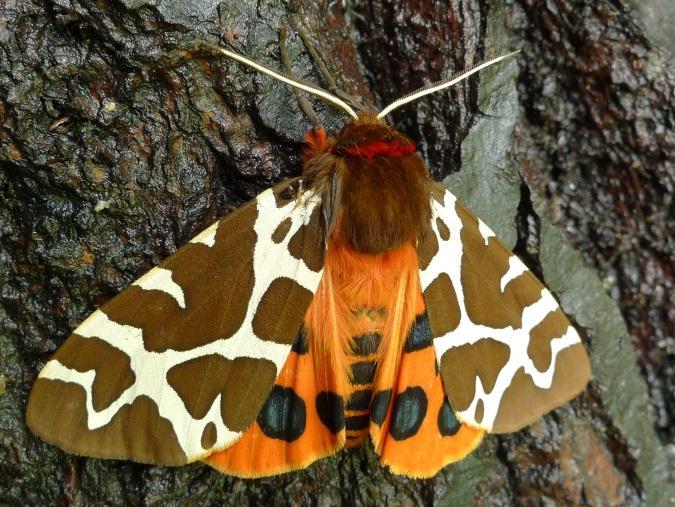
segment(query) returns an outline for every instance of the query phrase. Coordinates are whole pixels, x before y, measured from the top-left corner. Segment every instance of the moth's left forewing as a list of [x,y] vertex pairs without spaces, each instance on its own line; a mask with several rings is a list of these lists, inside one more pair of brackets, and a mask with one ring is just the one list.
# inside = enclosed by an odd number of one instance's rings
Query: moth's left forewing
[[314,194],[301,190],[297,178],[273,187],[213,225],[94,313],[79,326],[41,371],[30,394],[26,418],[30,428],[45,440],[76,454],[170,465],[189,462],[232,444],[255,419],[288,355],[320,279],[325,249],[320,221],[320,202]]
[[461,421],[497,433],[514,431],[536,420],[543,414],[562,404],[583,390],[590,377],[590,367],[587,355],[577,332],[567,319],[551,294],[522,263],[497,239],[492,231],[458,202],[455,196],[438,185],[433,187],[431,231],[419,245],[420,276],[442,378],[452,407]]

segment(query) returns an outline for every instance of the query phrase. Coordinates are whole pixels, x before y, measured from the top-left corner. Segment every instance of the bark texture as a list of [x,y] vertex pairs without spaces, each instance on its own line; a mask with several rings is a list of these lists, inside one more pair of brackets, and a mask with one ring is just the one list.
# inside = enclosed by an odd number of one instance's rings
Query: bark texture
[[[0,7],[0,504],[219,505],[666,505],[674,495],[665,449],[673,440],[673,271],[674,82],[667,74],[667,53],[652,43],[638,12],[620,1],[539,0],[420,2],[240,2],[145,0],[6,0]],[[210,223],[281,179],[300,174],[299,155],[304,131],[310,127],[288,88],[232,62],[195,48],[196,36],[225,45],[269,66],[279,67],[277,30],[281,24],[306,31],[345,90],[381,107],[420,85],[439,79],[480,60],[516,48],[524,51],[513,60],[459,86],[395,113],[390,121],[415,140],[431,171],[492,226],[551,288],[584,335],[592,357],[594,380],[583,395],[517,434],[488,438],[475,454],[424,482],[395,476],[380,467],[371,447],[345,451],[298,472],[274,478],[246,481],[224,476],[199,463],[175,469],[75,457],[41,442],[26,429],[23,416],[29,387],[42,365],[85,316]],[[295,74],[323,85],[298,36],[287,41]],[[341,126],[341,113],[314,101],[320,119],[329,130]]]

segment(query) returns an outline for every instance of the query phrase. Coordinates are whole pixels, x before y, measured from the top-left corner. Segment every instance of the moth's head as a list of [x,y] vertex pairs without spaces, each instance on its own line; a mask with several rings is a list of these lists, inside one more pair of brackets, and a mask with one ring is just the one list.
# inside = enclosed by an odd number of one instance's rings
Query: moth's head
[[337,135],[333,144],[330,149],[331,153],[338,156],[368,159],[378,156],[386,156],[396,158],[413,153],[416,149],[414,143],[405,135],[387,125],[382,118],[378,118],[375,114],[363,113],[359,118],[346,124]]
[[390,160],[400,158],[416,153],[416,146],[411,139],[397,130],[387,125],[383,119],[377,117],[375,113],[362,113],[358,118],[348,121],[335,136],[328,137],[323,128],[310,131],[305,135],[306,147],[303,153],[304,162],[308,163],[313,160],[320,159],[326,155],[339,158],[350,162],[369,161],[377,157],[386,157]]

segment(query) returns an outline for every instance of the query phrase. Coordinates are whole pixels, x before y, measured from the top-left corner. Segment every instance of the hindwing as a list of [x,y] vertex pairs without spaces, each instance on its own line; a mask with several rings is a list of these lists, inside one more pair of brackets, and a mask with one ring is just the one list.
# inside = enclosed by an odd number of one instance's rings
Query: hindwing
[[415,478],[426,478],[434,476],[443,467],[464,458],[480,444],[484,431],[458,421],[448,400],[438,370],[427,315],[421,312],[417,317],[411,328],[402,353],[395,385],[378,387],[370,407],[371,416],[370,433],[375,450],[380,456],[381,463],[388,466],[392,472]]
[[299,334],[291,352],[270,393],[255,421],[236,443],[224,450],[215,452],[203,460],[221,472],[240,477],[261,477],[284,473],[305,467],[318,459],[334,454],[346,444],[344,406],[340,397],[330,390],[333,372],[328,364],[319,373],[316,369],[304,328]]
[[587,355],[578,335],[551,294],[514,254],[504,246],[487,226],[459,203],[454,195],[437,184],[433,184],[431,231],[418,246],[421,282],[442,379],[451,405],[462,422],[496,433],[515,431],[539,418],[543,414],[562,404],[583,390],[590,377],[590,367]]
[[320,199],[312,193],[301,189],[300,180],[295,178],[268,190],[211,226],[86,319],[43,368],[31,391],[27,412],[28,426],[43,439],[76,454],[168,465],[190,462],[231,445],[254,422],[285,363],[321,277],[325,246],[320,217]]

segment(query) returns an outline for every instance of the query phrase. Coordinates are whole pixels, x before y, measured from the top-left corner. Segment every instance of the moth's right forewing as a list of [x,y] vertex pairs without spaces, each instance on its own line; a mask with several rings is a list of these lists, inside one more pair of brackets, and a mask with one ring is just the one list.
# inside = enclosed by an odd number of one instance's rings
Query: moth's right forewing
[[169,465],[191,462],[232,444],[254,420],[265,401],[299,331],[305,313],[320,280],[325,246],[320,219],[320,200],[310,192],[301,190],[297,178],[276,186],[214,224],[98,310],[79,326],[41,371],[30,394],[27,412],[27,425],[43,439],[75,454]]
[[435,184],[432,190],[432,219],[429,234],[419,245],[420,277],[441,374],[449,400],[459,420],[476,427],[496,433],[515,431],[565,402],[583,390],[590,377],[590,366],[587,354],[577,332],[567,319],[551,294],[515,255],[504,246],[487,226],[458,202],[454,195]]

